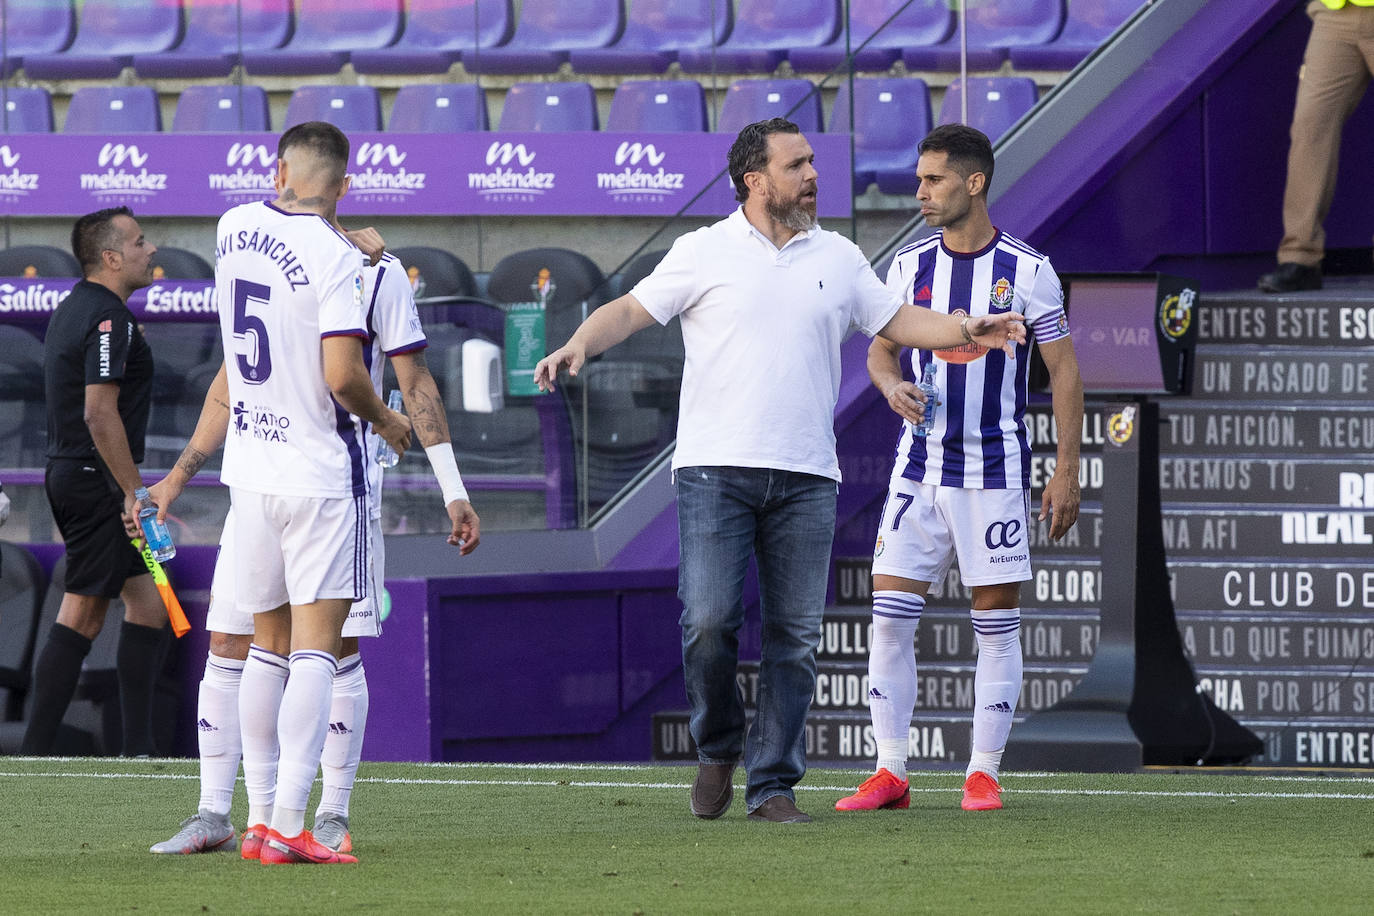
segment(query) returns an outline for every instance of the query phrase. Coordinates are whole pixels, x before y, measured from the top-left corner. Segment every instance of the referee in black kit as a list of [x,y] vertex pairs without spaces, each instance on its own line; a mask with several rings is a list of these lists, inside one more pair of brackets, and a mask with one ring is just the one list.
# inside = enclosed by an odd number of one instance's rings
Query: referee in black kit
[[126,303],[132,292],[151,284],[154,246],[147,242],[128,207],[104,209],[76,220],[71,246],[85,276],[53,312],[46,335],[44,368],[48,447],[45,489],[67,550],[66,588],[59,612],[36,665],[33,705],[20,753],[49,755],[79,678],[83,661],[104,624],[111,599],[122,596],[126,609],[117,652],[124,756],[152,755],[152,699],[167,618],[158,590],[126,532],[121,513],[137,513],[135,490],[143,485],[137,464],[142,461],[154,368],[152,353]]

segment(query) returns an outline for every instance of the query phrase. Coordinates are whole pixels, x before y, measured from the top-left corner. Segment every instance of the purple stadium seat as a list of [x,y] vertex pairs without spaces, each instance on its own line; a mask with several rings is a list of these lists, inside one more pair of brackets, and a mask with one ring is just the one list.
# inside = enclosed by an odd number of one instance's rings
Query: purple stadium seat
[[270,130],[269,106],[265,90],[261,86],[238,85],[191,85],[180,93],[172,125],[172,131],[233,132]]
[[485,92],[475,83],[443,83],[405,86],[398,90],[389,120],[389,130],[395,132],[468,132],[489,130],[489,121]]
[[625,29],[624,13],[619,0],[597,2],[560,0],[524,0],[514,36],[506,45],[463,58],[464,68],[471,73],[520,74],[556,72],[573,49],[605,47],[613,43]]
[[182,0],[85,0],[75,40],[63,52],[26,54],[23,61],[26,76],[31,79],[110,79],[118,76],[124,67],[132,64],[132,55],[165,51],[177,44],[182,35]]
[[286,41],[292,30],[291,0],[196,0],[190,3],[185,34],[180,44],[165,53],[134,55],[133,65],[138,75],[144,78],[195,78],[228,76],[243,51],[264,51],[279,47]]
[[854,103],[851,107],[848,81],[840,82],[829,126],[829,132],[847,133],[851,130],[849,112],[853,111],[854,155],[854,193],[863,193],[869,184],[875,181],[884,193],[915,194],[917,183],[914,176],[918,145],[933,127],[928,88],[923,79],[908,78],[856,78],[853,82]]
[[162,130],[160,107],[156,90],[146,86],[119,86],[115,87],[85,87],[77,89],[71,96],[63,131],[67,133],[110,133],[157,132]]
[[[968,7],[966,15],[969,70],[996,70],[1008,57],[1010,48],[1028,45],[1041,45],[1053,40],[1062,28],[1066,17],[1065,0],[986,0],[986,2]],[[948,40],[936,46],[907,48],[903,53],[903,59],[908,69],[923,70],[958,70],[960,65],[960,41],[957,28]]]
[[350,52],[383,48],[392,45],[401,34],[403,19],[403,0],[299,0],[295,21],[295,29],[287,45],[275,50],[245,52],[242,57],[245,72],[254,75],[321,75],[337,73],[346,61]]
[[739,0],[734,29],[727,39],[713,50],[709,47],[684,48],[679,52],[678,61],[684,71],[693,73],[712,72],[773,72],[791,49],[823,46],[833,41],[840,32],[842,20],[840,0]]
[[354,51],[349,59],[356,72],[368,74],[415,74],[446,73],[455,61],[486,49],[499,46],[510,40],[514,29],[515,17],[512,0],[409,0],[404,31],[396,44],[383,49]]
[[598,117],[595,93],[590,84],[582,82],[537,83],[514,83],[507,92],[500,120],[500,129],[504,131],[593,131],[598,129]]
[[380,98],[376,87],[352,85],[348,86],[303,86],[296,89],[290,97],[282,130],[307,121],[326,121],[345,131],[380,131],[382,127]]
[[[903,49],[937,44],[949,36],[954,26],[954,18],[947,0],[851,0],[849,46],[854,56],[854,71],[885,71],[899,58]],[[828,71],[845,64],[845,38],[842,30],[835,40],[821,47],[792,49],[788,55],[789,62],[796,71]],[[870,42],[861,50],[857,50],[865,41]],[[890,17],[891,22],[879,32]]]
[[603,48],[573,49],[570,58],[574,71],[602,74],[662,73],[677,57],[677,50],[683,48],[707,48],[720,43],[729,34],[732,23],[732,4],[719,0],[631,0],[625,31],[615,44]]
[[4,133],[50,132],[54,130],[53,108],[50,95],[46,89],[33,88],[6,87],[0,90],[0,98],[3,98],[3,122],[0,126]]
[[615,90],[605,130],[612,131],[675,132],[682,131],[706,131],[708,127],[704,89],[697,80],[659,81],[640,81],[628,80],[622,82]]
[[[968,124],[984,132],[994,143],[1029,110],[1033,108],[1038,98],[1038,89],[1033,79],[1022,77],[971,77],[968,81]],[[962,79],[954,79],[947,88],[941,106],[939,124],[960,122],[964,87]]]
[[21,65],[25,57],[35,54],[54,54],[66,48],[72,40],[75,26],[75,14],[71,0],[9,0],[0,16],[5,30],[6,58],[0,65],[0,76],[7,78]]
[[1020,69],[1069,70],[1099,46],[1123,23],[1144,4],[1144,0],[1069,0],[1067,16],[1063,30],[1052,42],[1042,45],[1030,45],[1011,48],[1010,55],[1013,66]]
[[720,132],[737,132],[748,124],[775,117],[784,117],[798,125],[803,132],[821,130],[821,108],[820,97],[813,83],[805,79],[741,79],[731,85],[721,106],[716,130]]

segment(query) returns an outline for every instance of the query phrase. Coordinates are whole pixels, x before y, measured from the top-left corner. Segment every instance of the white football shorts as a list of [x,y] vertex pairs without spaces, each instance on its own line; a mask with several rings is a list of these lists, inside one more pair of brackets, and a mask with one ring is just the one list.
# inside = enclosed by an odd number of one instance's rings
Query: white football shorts
[[951,563],[957,559],[962,583],[967,586],[1004,584],[1032,579],[1028,535],[1030,500],[1028,489],[968,489],[924,484],[896,475],[892,477],[874,548],[873,573],[932,583],[941,582]]
[[[206,630],[236,635],[252,635],[254,631],[253,614],[239,610],[236,602],[233,541],[234,513],[232,507],[226,517],[216,560],[206,624]],[[370,538],[369,554],[372,558],[371,574],[367,586],[367,596],[352,605],[341,634],[346,637],[381,636],[382,606],[385,600],[384,581],[384,542],[380,517],[370,518],[369,529]]]
[[323,599],[346,598],[354,602],[366,597],[372,573],[368,512],[365,498],[330,498],[270,495],[231,486],[233,562],[229,566],[232,572],[235,604],[240,612],[257,613],[271,610],[284,604],[305,605]]

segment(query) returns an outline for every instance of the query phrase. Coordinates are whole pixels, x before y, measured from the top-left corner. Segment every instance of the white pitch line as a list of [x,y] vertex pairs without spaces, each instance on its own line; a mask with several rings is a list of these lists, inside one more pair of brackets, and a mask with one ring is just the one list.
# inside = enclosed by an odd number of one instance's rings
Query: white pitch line
[[[1010,795],[1063,795],[1150,798],[1177,798],[1374,800],[1374,793],[1302,792],[1271,792],[1204,790],[1123,790],[1080,788],[1036,788],[1020,789],[1003,787]],[[627,782],[584,780],[527,780],[358,777],[357,782],[371,784],[447,786],[462,787],[504,786],[509,787],[547,787],[684,790],[691,788],[689,783],[651,782]],[[0,772],[0,778],[27,778],[38,777],[80,779],[190,780],[199,779],[196,774],[71,772],[41,773]],[[852,791],[852,786],[798,785],[797,789],[802,791],[846,793]],[[914,794],[949,794],[959,791],[957,785],[945,787],[912,787]]]

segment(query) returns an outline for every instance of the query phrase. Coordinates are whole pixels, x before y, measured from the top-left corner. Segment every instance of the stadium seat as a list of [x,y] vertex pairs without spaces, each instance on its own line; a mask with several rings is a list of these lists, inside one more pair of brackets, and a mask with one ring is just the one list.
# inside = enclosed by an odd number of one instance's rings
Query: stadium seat
[[397,132],[460,132],[483,131],[490,129],[485,92],[476,83],[438,83],[406,86],[397,91],[390,116],[389,130]]
[[148,86],[99,86],[78,88],[71,96],[63,131],[67,133],[112,133],[159,132],[162,128],[160,104],[156,91]]
[[661,81],[644,81],[626,80],[618,85],[613,96],[605,129],[611,131],[675,132],[680,131],[704,131],[708,129],[705,95],[701,84],[695,80]]
[[1064,27],[1057,37],[1047,44],[1018,46],[1010,49],[1010,58],[1014,68],[1021,70],[1070,70],[1099,46],[1134,13],[1144,5],[1144,0],[1069,0]]
[[243,85],[216,85],[198,84],[182,89],[172,123],[172,131],[208,131],[225,132],[270,131],[268,98],[265,91],[261,86]]
[[296,88],[289,100],[283,130],[304,122],[316,120],[327,121],[345,131],[380,131],[382,127],[380,97],[376,87],[355,85],[346,86],[332,85],[325,86],[315,85]]
[[73,254],[65,249],[44,245],[23,245],[0,250],[0,277],[24,277],[28,276],[69,278],[82,276],[80,266]]
[[461,56],[468,63],[471,56],[509,41],[514,31],[515,17],[512,0],[409,0],[405,28],[399,40],[388,48],[355,51],[349,58],[354,70],[364,74],[417,74],[446,73]]
[[[612,359],[608,353],[584,366],[577,378],[564,381],[571,404],[586,396],[586,471],[582,478],[589,505],[594,509],[603,506],[675,440],[681,379],[679,370],[660,361],[631,361]],[[573,409],[574,448],[582,455],[581,411]]]
[[854,193],[863,193],[869,184],[876,181],[885,194],[915,194],[917,182],[914,177],[918,145],[932,127],[932,115],[928,88],[924,81],[914,77],[898,78],[854,78],[852,106],[848,81],[840,81],[828,129],[834,133],[847,133],[851,131],[850,115],[853,111],[854,155]]
[[[478,294],[477,283],[471,270],[461,259],[447,250],[426,246],[413,246],[395,249],[391,252],[401,263],[410,279],[413,292],[418,302],[440,304],[438,300],[461,298],[475,298]],[[426,311],[424,315],[437,314]]]
[[593,261],[585,255],[568,249],[552,247],[518,251],[505,256],[492,269],[487,289],[487,297],[497,303],[529,301],[533,298],[531,287],[538,278],[541,269],[548,269],[555,290],[547,303],[546,338],[554,347],[567,340],[582,320],[582,302],[587,301],[588,312],[608,299],[608,291],[603,274]]
[[[1042,45],[1052,40],[1060,31],[1065,20],[1065,0],[992,0],[969,6],[966,13],[967,32],[968,70],[996,70],[1007,60],[1010,48],[1029,45]],[[957,28],[948,40],[936,46],[905,48],[902,56],[908,70],[958,70],[960,66],[960,39]]]
[[185,249],[168,246],[159,246],[152,260],[155,272],[155,278],[159,278],[156,272],[161,271],[160,277],[185,280],[214,280],[214,268],[207,260],[197,253]]
[[626,29],[618,40],[608,47],[573,49],[570,54],[571,67],[577,72],[593,74],[618,74],[663,73],[675,59],[679,48],[708,48],[720,44],[730,32],[732,21],[732,4],[720,0],[630,0]]
[[46,89],[36,88],[4,87],[0,92],[3,98],[3,133],[50,132],[54,130],[53,108],[50,94]]
[[244,51],[264,51],[280,47],[290,35],[292,29],[291,0],[194,0],[188,4],[186,29],[183,39],[175,48],[159,53],[133,55],[133,67],[141,78],[203,78],[228,76]]
[[731,85],[721,106],[716,130],[720,132],[736,132],[748,124],[774,117],[783,117],[795,123],[804,131],[819,131],[821,127],[821,107],[820,96],[813,83],[805,79],[741,79]]
[[[1027,112],[1034,107],[1039,93],[1034,80],[1024,77],[975,77],[968,80],[967,94],[968,102],[968,124],[984,132],[994,143]],[[966,92],[962,79],[954,79],[947,88],[940,109],[940,124],[957,123],[961,118],[962,98]]]
[[36,557],[22,545],[0,541],[0,720],[9,721],[20,718],[24,696],[29,686],[38,622],[47,588],[46,577]]
[[590,84],[582,82],[536,83],[514,83],[507,92],[500,120],[500,131],[595,131],[599,123],[595,93]]
[[[45,462],[46,441],[44,376],[43,371],[43,344],[33,332],[14,325],[0,325],[0,467],[42,467]],[[0,275],[9,276],[8,271],[0,271]]]
[[620,3],[572,2],[565,0],[523,0],[514,35],[508,43],[463,58],[463,66],[469,73],[508,74],[554,73],[568,60],[570,51],[579,48],[600,48],[612,44],[621,34],[625,27],[624,13]]
[[133,55],[166,51],[177,44],[182,36],[182,0],[86,0],[81,7],[80,20],[75,40],[61,52],[26,54],[23,59],[25,75],[30,80],[113,79],[132,63]]
[[[948,38],[954,26],[955,18],[947,0],[849,0],[849,48],[854,57],[853,66],[854,71],[886,71],[900,56],[904,48],[934,45]],[[789,51],[788,60],[795,71],[829,71],[846,64],[845,35],[842,29],[834,41],[817,48],[795,48]]]
[[[64,554],[57,561],[52,571],[40,609],[29,683],[33,682],[33,672],[59,610],[65,585],[66,558]],[[100,750],[95,735],[85,727],[77,727],[73,723],[82,719],[81,711],[69,708],[68,713],[58,731],[53,753],[62,756],[92,756]],[[0,754],[13,755],[18,753],[27,724],[27,718],[32,706],[32,690],[26,692],[20,720],[0,722]],[[107,616],[111,624],[104,628],[118,631],[123,609],[122,601],[113,602]]]
[[71,43],[75,29],[75,12],[71,0],[30,0],[30,2],[11,2],[5,8],[3,16],[6,57],[0,64],[0,77],[8,78],[21,66],[25,57],[36,54],[54,54],[62,51]]
[[322,75],[338,73],[348,58],[349,52],[384,48],[393,44],[401,33],[403,21],[403,0],[299,0],[296,11],[295,29],[288,43],[275,50],[245,51],[242,58],[245,71],[252,75]]
[[823,46],[833,41],[839,33],[842,21],[840,0],[740,0],[736,12],[734,28],[727,39],[714,48],[706,47],[684,48],[679,52],[678,61],[684,71],[691,73],[717,72],[738,73],[765,73],[774,71],[791,49]]

